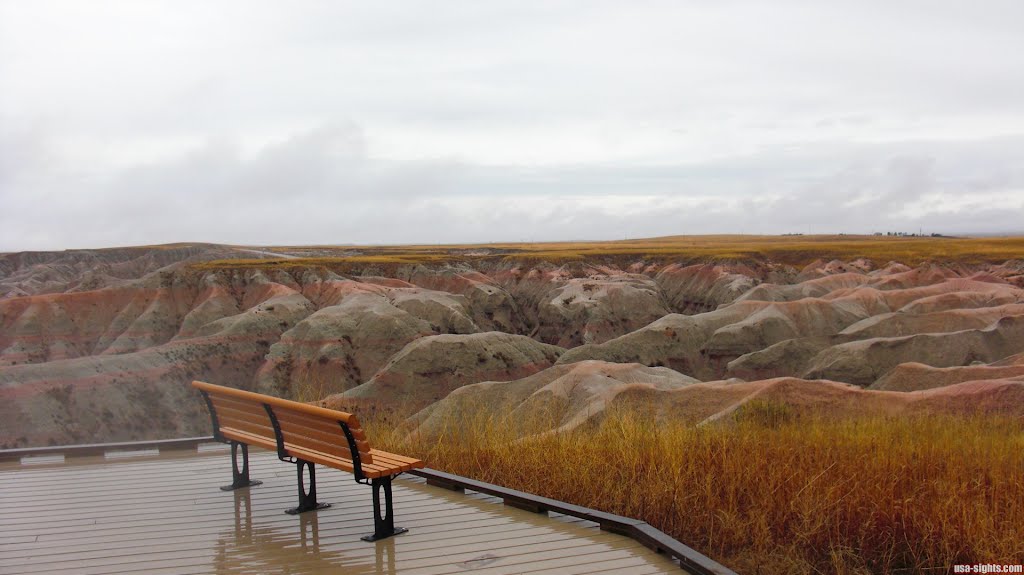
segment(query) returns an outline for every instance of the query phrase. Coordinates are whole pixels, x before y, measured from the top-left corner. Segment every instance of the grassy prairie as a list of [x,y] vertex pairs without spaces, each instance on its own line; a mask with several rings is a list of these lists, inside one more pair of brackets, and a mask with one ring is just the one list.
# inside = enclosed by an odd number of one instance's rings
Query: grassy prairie
[[381,447],[421,457],[431,467],[570,502],[642,519],[743,574],[777,574],[946,573],[954,563],[1021,563],[1024,550],[1024,422],[1012,418],[932,416],[899,419],[869,418],[836,421],[793,416],[785,405],[753,405],[725,424],[697,428],[680,423],[654,423],[651,418],[620,410],[595,427],[514,442],[516,424],[477,418],[459,422],[460,438],[430,441],[404,436],[389,422],[370,423],[372,437],[381,438]]
[[1024,237],[997,238],[899,237],[830,235],[826,236],[774,236],[710,235],[706,236],[674,236],[648,239],[592,242],[513,243],[446,245],[278,247],[270,250],[301,255],[294,259],[242,259],[216,260],[195,265],[201,269],[240,268],[284,268],[314,266],[341,268],[375,265],[397,265],[487,261],[516,263],[553,262],[631,263],[637,261],[676,261],[690,263],[713,261],[746,261],[804,266],[818,259],[849,261],[863,257],[881,266],[893,260],[909,265],[932,261],[947,263],[1000,263],[1009,259],[1024,258]]

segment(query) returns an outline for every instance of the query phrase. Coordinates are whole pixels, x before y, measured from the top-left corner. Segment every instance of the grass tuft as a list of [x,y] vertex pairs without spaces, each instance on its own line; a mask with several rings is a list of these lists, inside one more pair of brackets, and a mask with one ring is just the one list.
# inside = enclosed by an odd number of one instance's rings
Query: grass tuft
[[658,423],[638,412],[615,411],[596,426],[519,441],[521,423],[484,416],[460,417],[458,437],[424,438],[406,435],[394,426],[369,422],[370,435],[379,447],[423,458],[431,467],[582,505],[644,520],[741,573],[848,574],[879,573],[945,573],[953,564],[1020,563],[1024,553],[1024,421],[1007,417],[934,415],[897,419],[877,417],[833,421],[813,416],[796,417],[783,405],[752,402],[721,424],[695,427],[679,422]]

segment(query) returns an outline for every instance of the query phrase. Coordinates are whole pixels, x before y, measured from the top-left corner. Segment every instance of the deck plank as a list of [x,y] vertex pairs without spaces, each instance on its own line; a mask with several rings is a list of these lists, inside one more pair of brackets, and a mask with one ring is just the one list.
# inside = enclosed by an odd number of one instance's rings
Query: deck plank
[[31,573],[232,573],[269,572],[365,574],[375,573],[442,575],[461,573],[590,573],[594,572],[681,573],[678,563],[650,551],[631,539],[600,531],[594,523],[572,517],[550,517],[504,506],[498,497],[471,492],[463,494],[428,485],[420,478],[398,478],[394,484],[396,523],[411,530],[406,534],[376,543],[365,543],[358,538],[373,530],[371,489],[353,482],[351,474],[317,467],[319,499],[333,503],[333,507],[295,517],[282,512],[296,503],[295,468],[279,462],[274,454],[261,450],[250,451],[250,474],[265,484],[233,492],[221,492],[217,486],[230,482],[230,459],[223,449],[116,458],[92,457],[65,459],[64,464],[7,462],[0,465],[0,574]]

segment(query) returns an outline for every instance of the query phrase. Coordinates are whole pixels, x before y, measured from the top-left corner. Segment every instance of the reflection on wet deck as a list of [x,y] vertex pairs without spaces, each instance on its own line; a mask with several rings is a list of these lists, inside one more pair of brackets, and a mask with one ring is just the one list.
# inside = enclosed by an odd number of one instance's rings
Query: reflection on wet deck
[[350,474],[322,468],[316,477],[321,500],[334,504],[330,509],[293,516],[282,513],[296,501],[295,468],[280,462],[272,454],[255,450],[251,456],[252,478],[264,480],[264,485],[224,493],[216,487],[231,480],[228,453],[216,449],[206,453],[188,452],[113,458],[94,457],[24,464],[0,463],[0,573],[340,573],[347,574],[546,573],[681,573],[679,565],[625,537],[600,531],[594,523],[563,516],[548,517],[504,506],[496,498],[474,493],[461,494],[426,485],[420,479],[401,477],[394,483],[396,524],[411,529],[407,534],[374,543],[363,542],[359,537],[373,531],[370,488],[354,483]]

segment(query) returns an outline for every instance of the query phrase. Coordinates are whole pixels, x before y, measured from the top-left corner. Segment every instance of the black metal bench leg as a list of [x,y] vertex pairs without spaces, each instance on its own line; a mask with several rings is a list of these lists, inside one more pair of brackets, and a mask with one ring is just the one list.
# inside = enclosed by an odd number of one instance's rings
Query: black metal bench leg
[[[391,482],[392,478],[389,476],[382,478],[375,478],[371,480],[371,485],[373,489],[374,524],[375,530],[373,534],[362,537],[363,540],[371,542],[397,535],[408,531],[408,529],[394,526]],[[380,506],[380,491],[383,486],[384,492],[386,515],[382,517]]]
[[[249,473],[248,449],[246,444],[232,441],[231,444],[232,476],[233,480],[231,485],[223,486],[219,488],[224,491],[230,491],[245,487],[263,484],[262,481],[257,481],[250,480]],[[242,456],[242,468],[239,470],[238,455],[238,449],[240,445]]]
[[[296,461],[299,504],[296,508],[287,509],[286,513],[293,515],[309,511],[331,507],[329,503],[322,503],[317,501],[316,490],[315,471],[313,462],[301,460]],[[308,468],[309,482],[308,492],[304,485],[303,474],[303,468]]]

